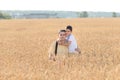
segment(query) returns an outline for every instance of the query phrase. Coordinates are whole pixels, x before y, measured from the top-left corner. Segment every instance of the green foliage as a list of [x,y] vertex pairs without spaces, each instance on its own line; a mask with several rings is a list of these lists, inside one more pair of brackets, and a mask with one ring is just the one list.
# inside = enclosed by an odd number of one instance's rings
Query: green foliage
[[11,19],[11,16],[8,14],[7,14],[0,12],[0,19]]
[[88,17],[88,13],[85,11],[79,13],[79,17],[86,18]]
[[117,15],[114,11],[112,14],[112,17],[117,17]]

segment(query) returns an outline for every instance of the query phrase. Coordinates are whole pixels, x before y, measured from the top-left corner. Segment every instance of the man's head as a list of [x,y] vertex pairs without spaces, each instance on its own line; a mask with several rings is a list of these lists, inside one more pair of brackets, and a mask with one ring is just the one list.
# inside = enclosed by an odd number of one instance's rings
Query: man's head
[[67,36],[71,34],[72,32],[72,26],[68,25],[66,28],[66,34]]
[[64,30],[60,30],[59,33],[59,38],[60,40],[64,40],[66,37],[66,31]]

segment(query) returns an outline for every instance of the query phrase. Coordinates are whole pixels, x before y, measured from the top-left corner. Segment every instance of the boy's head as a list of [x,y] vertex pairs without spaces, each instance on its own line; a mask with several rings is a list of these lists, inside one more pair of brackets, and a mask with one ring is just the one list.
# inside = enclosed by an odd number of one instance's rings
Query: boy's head
[[70,35],[72,32],[72,26],[68,25],[66,28],[66,35]]
[[71,31],[72,33],[72,26],[69,25],[65,28]]

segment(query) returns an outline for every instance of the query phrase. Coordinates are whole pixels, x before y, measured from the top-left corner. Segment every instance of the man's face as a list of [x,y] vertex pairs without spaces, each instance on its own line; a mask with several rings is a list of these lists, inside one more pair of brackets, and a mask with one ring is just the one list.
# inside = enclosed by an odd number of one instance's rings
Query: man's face
[[59,35],[60,40],[64,40],[66,37],[66,36],[65,32],[60,32]]

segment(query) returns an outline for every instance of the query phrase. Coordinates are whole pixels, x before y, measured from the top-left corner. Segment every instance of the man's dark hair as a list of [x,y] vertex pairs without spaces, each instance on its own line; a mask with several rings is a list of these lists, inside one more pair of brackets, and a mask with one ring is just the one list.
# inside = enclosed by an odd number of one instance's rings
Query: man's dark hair
[[69,25],[65,28],[68,29],[72,32],[72,26]]
[[59,33],[62,32],[66,32],[66,30],[60,30]]

